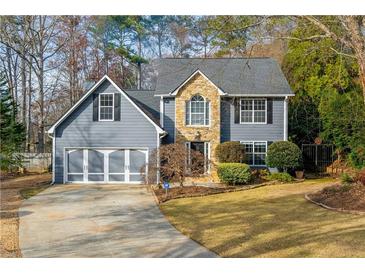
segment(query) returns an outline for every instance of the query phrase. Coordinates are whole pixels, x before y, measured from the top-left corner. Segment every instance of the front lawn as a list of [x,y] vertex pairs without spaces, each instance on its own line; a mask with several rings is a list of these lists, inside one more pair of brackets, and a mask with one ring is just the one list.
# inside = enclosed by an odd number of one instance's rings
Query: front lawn
[[308,180],[302,183],[273,185],[240,192],[227,193],[209,196],[171,200],[161,205],[161,209],[173,225],[177,227],[180,231],[223,257],[365,257],[365,216],[341,213],[330,211],[313,204],[304,199],[304,193],[317,191],[327,185],[331,184],[332,179],[319,179],[317,180]]

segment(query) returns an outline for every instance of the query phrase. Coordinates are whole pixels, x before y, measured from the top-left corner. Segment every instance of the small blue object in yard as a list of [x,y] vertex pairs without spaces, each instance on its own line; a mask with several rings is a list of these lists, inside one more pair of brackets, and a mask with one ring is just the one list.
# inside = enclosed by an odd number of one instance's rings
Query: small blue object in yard
[[164,183],[163,181],[163,188],[165,189],[169,189],[170,188],[170,184],[169,183],[165,181]]

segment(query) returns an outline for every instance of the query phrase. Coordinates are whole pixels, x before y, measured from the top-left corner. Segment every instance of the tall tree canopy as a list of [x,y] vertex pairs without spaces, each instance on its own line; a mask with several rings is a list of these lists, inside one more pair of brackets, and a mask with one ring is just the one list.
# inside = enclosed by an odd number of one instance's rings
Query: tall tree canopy
[[[293,33],[288,46],[288,51],[284,58],[283,69],[291,86],[297,95],[290,100],[289,117],[289,130],[292,140],[299,144],[313,142],[316,137],[322,137],[325,141],[333,143],[343,151],[350,151],[365,143],[365,107],[362,101],[362,92],[361,85],[358,80],[359,75],[358,64],[355,59],[328,49],[341,48],[341,43],[329,37],[316,37],[317,27],[309,25],[302,19]],[[303,40],[304,36],[313,38]]]

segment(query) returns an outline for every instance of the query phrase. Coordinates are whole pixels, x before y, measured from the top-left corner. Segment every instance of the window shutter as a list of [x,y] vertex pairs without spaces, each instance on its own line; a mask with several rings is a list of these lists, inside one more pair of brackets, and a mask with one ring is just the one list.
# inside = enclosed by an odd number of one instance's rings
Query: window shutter
[[121,94],[119,93],[115,93],[114,96],[114,121],[120,121],[121,119],[121,107],[120,109],[121,101]]
[[93,94],[93,121],[98,121],[98,110],[99,98],[98,94]]
[[268,141],[267,144],[267,148],[269,148],[269,146],[274,142],[272,141]]
[[239,98],[235,98],[234,101],[234,122],[235,124],[239,124],[240,122],[240,100]]
[[209,110],[210,112],[210,102],[208,101],[206,101],[205,106],[205,125],[209,125],[210,114]]
[[191,121],[190,120],[190,103],[191,102],[187,101],[185,103],[185,123],[186,125],[190,125]]
[[273,98],[267,98],[267,124],[272,124],[273,122]]

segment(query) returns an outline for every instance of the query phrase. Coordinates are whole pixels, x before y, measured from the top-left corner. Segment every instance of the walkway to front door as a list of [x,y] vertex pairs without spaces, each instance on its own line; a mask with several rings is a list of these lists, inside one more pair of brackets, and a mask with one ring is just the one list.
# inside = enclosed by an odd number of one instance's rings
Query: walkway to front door
[[148,192],[145,186],[133,185],[80,185],[73,184],[54,186],[25,201],[19,211],[20,216],[19,235],[20,246],[23,257],[217,257],[216,255],[179,232],[171,225],[161,213],[154,200],[152,194]]

